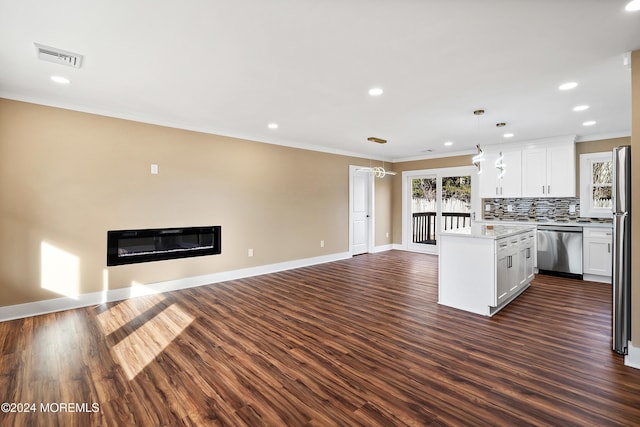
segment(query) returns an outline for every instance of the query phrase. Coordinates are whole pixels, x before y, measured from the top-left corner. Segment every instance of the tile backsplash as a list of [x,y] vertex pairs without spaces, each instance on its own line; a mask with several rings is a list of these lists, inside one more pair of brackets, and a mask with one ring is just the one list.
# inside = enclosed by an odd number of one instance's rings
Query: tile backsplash
[[586,218],[580,217],[580,198],[507,198],[505,199],[482,199],[482,216],[484,220],[526,221],[545,222],[563,222],[570,223],[574,222],[587,223],[591,222],[600,223],[610,223],[612,219],[606,218]]

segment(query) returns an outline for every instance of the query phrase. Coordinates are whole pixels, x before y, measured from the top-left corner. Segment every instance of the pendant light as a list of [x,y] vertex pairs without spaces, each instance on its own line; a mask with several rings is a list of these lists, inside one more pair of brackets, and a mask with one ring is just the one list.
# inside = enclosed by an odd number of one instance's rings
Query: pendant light
[[[506,165],[504,162],[504,156],[502,152],[500,150],[499,155],[494,164],[497,170],[498,168],[499,172],[498,177],[499,179],[501,178],[505,175],[506,171]],[[506,126],[506,122],[502,122],[495,124],[498,129],[502,128]]]
[[[477,167],[478,171],[477,173],[480,174],[482,173],[481,163],[485,160],[484,153],[479,144],[476,145],[477,150],[477,154],[472,158],[472,164]],[[479,134],[479,124],[480,116],[485,113],[484,109],[478,109],[473,112],[474,115],[478,117],[477,125],[478,129]]]

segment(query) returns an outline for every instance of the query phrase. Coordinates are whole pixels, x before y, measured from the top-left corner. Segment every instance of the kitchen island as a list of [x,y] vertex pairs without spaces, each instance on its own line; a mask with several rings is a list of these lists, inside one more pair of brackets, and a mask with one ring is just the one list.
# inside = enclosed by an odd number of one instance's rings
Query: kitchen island
[[536,226],[511,226],[475,224],[469,228],[440,232],[439,237],[439,290],[438,303],[482,315],[491,316],[507,305],[528,288],[534,276],[536,245]]

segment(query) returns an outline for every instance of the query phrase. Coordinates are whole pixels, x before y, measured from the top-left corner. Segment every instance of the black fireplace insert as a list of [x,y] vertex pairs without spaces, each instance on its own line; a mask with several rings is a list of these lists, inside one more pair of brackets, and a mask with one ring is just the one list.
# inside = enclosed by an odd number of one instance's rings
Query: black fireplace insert
[[189,257],[221,254],[221,226],[166,228],[156,229],[122,230],[108,231],[107,242],[107,266],[112,266]]

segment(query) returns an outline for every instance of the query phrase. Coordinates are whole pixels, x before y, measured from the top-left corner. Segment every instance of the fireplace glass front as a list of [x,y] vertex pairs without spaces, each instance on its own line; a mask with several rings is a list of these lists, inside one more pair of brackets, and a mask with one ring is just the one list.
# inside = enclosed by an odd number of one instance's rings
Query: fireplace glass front
[[221,254],[221,226],[209,226],[207,227],[167,228],[159,229],[123,230],[108,231],[107,265],[112,266],[128,264],[217,254]]

